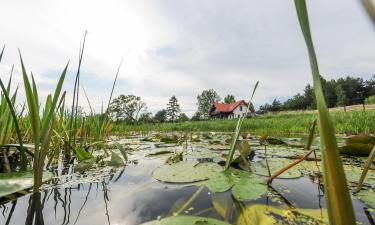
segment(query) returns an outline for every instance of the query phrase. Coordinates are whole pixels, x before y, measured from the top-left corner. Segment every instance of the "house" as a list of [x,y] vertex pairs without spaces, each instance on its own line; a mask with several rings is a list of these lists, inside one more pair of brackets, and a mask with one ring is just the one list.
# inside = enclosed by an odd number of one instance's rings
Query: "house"
[[222,103],[218,103],[218,102],[213,104],[209,112],[209,117],[212,118],[228,119],[239,118],[244,115],[249,116],[254,112],[252,106],[249,112],[247,108],[247,104],[244,100],[240,100],[233,103],[228,104]]

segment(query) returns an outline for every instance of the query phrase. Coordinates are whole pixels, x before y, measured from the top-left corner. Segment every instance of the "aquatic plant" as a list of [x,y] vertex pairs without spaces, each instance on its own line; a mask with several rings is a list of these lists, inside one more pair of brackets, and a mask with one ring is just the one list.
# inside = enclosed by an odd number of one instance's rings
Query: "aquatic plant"
[[[229,151],[225,166],[225,170],[228,170],[232,162],[234,154],[237,144],[238,139],[242,130],[242,126],[247,115],[245,114],[238,119],[237,123],[236,128],[233,135],[232,140],[231,146]],[[257,81],[254,87],[251,95],[249,100],[247,104],[247,112],[249,112],[252,104],[252,100],[259,83],[259,81]]]
[[321,147],[324,183],[326,190],[326,200],[330,224],[355,224],[355,217],[351,200],[340,156],[339,155],[335,133],[331,118],[328,111],[323,93],[318,65],[312,40],[310,30],[307,9],[305,0],[296,0],[294,1],[300,26],[305,40],[308,51],[313,78],[315,95],[317,103],[319,131],[321,140]]
[[34,142],[34,160],[33,164],[34,176],[34,186],[33,188],[34,192],[38,192],[40,187],[42,183],[42,179],[43,171],[45,160],[50,144],[51,137],[55,123],[55,112],[58,107],[59,99],[61,103],[65,95],[61,95],[61,91],[64,80],[69,63],[67,63],[63,71],[60,76],[59,80],[56,86],[53,96],[49,95],[47,97],[44,109],[42,114],[40,114],[39,102],[39,98],[35,81],[32,76],[32,87],[31,85],[24,64],[22,57],[19,51],[23,79],[29,113],[31,128],[32,137]]
[[[11,97],[9,96],[10,88],[14,66],[12,66],[10,77],[8,84],[6,89],[1,79],[0,80],[0,85],[2,92],[0,105],[0,132],[1,136],[0,140],[0,144],[5,144],[9,142],[9,138],[12,133],[12,122],[13,122],[19,143],[20,147],[21,162],[20,167],[21,171],[25,171],[27,168],[27,158],[23,146],[23,142],[18,119],[15,111],[14,106],[16,99],[17,93],[17,89]],[[0,54],[0,64],[2,59],[5,47],[4,45]],[[5,124],[5,126],[1,125],[1,124]],[[7,105],[9,107],[6,107],[6,103]]]

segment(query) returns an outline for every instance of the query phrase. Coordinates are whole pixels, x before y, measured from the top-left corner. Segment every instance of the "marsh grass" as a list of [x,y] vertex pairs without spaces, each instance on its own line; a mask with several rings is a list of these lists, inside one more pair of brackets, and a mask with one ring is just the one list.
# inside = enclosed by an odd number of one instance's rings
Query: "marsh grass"
[[294,0],[299,22],[306,44],[308,51],[314,84],[315,97],[317,102],[319,131],[321,140],[321,147],[324,185],[326,192],[326,201],[330,224],[356,224],[355,216],[349,191],[337,145],[333,124],[326,105],[321,83],[319,69],[311,36],[307,9],[305,0]]

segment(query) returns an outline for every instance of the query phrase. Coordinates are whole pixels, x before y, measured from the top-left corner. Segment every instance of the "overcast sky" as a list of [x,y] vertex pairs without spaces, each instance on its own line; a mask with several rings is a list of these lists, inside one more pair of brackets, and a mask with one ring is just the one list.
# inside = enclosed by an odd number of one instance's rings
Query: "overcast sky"
[[[71,93],[77,64],[79,47],[85,30],[88,31],[86,46],[82,67],[82,82],[95,108],[99,111],[102,101],[107,102],[115,73],[122,56],[124,60],[115,91],[115,96],[122,94],[132,94],[141,96],[152,112],[165,107],[170,97],[176,95],[183,111],[191,115],[196,109],[196,97],[202,90],[212,88],[216,90],[222,98],[227,94],[234,94],[237,99],[246,99],[256,81],[261,81],[254,100],[256,105],[271,101],[276,97],[283,100],[303,90],[304,86],[312,81],[305,45],[301,34],[292,0],[266,0],[262,1],[246,0],[231,1],[227,0],[145,0],[109,0],[105,1],[87,0],[66,0],[62,1],[40,0],[0,0],[0,45],[6,44],[5,54],[0,67],[1,79],[7,79],[12,64],[16,64],[15,83],[23,88],[19,71],[19,61],[16,48],[21,50],[27,69],[35,74],[40,94],[44,96],[54,89],[57,79],[65,64],[70,60],[69,72],[64,88]],[[358,76],[368,79],[375,73],[375,30],[358,1],[348,0],[309,0],[308,5],[311,27],[321,73],[327,79],[336,78],[347,75]],[[82,94],[81,102],[83,106],[88,107]]]

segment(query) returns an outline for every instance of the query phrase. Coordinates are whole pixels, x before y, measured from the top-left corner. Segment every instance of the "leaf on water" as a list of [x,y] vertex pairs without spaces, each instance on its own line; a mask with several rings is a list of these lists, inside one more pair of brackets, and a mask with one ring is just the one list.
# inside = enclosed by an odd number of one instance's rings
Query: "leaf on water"
[[327,211],[324,209],[300,209],[298,208],[293,210],[277,207],[265,205],[251,205],[251,206],[243,210],[239,216],[236,224],[241,225],[255,225],[260,224],[264,225],[279,224],[284,224],[287,220],[287,224],[328,224],[328,220]]
[[374,145],[370,143],[354,143],[344,146],[338,148],[340,153],[340,154],[344,154],[358,156],[368,156],[370,153]]
[[358,193],[358,198],[372,208],[375,209],[375,193],[374,191],[370,189],[371,190],[363,190]]
[[85,149],[79,147],[75,149],[76,151],[76,155],[78,160],[81,161],[82,161],[93,158],[92,154],[85,150]]
[[185,183],[196,182],[206,180],[213,176],[216,173],[222,171],[222,167],[220,165],[213,163],[199,163],[191,161],[183,161],[171,164],[162,165],[155,169],[153,173],[153,177],[159,181],[175,183]]
[[375,144],[375,136],[368,135],[364,134],[358,134],[360,135],[355,135],[351,136],[346,139],[346,144],[349,145],[354,143],[367,144]]
[[146,157],[148,157],[162,155],[173,153],[173,151],[165,150],[161,150],[163,151],[159,151],[147,154]]
[[234,202],[233,201],[233,197],[232,199],[231,193],[227,192],[225,193],[211,193],[212,203],[216,211],[221,215],[223,219],[229,219],[231,216],[232,211]]
[[[4,196],[24,190],[30,188],[32,188],[34,183],[34,176],[32,171],[27,171],[25,172],[18,172],[4,173],[0,173],[0,197],[4,197]],[[44,172],[43,173],[43,182],[47,181],[53,177],[52,173],[48,171]]]
[[232,187],[232,193],[233,197],[239,201],[249,200],[253,200],[257,199],[263,195],[268,190],[264,180],[257,175],[249,173],[249,172],[236,169],[230,168],[226,171],[220,172],[216,174],[207,181],[205,185],[209,188],[210,191],[215,192],[224,192],[228,190]]
[[215,219],[202,217],[192,216],[174,216],[170,217],[164,218],[160,220],[156,220],[144,223],[141,225],[177,225],[175,224],[182,225],[229,225],[228,223],[221,221]]
[[[266,161],[267,160],[263,160],[259,162],[255,162],[251,163],[251,171],[255,173],[256,174],[264,176],[269,176],[268,170],[267,167],[267,162],[270,169],[271,174],[273,174],[282,168],[286,167],[288,165],[293,162],[292,160],[281,158],[271,158]],[[302,176],[301,171],[297,168],[299,167],[292,167],[292,168],[277,177],[280,178],[284,178],[288,179],[293,178],[297,178]],[[244,169],[247,169],[245,165],[240,163],[240,167]]]
[[77,172],[82,173],[83,173],[88,170],[89,170],[93,167],[95,163],[95,159],[93,158],[89,159],[87,159],[79,162],[79,163],[74,166],[74,168]]
[[121,167],[125,165],[123,159],[116,153],[112,151],[111,153],[111,157],[110,161],[107,162],[107,165],[110,166],[117,167]]

